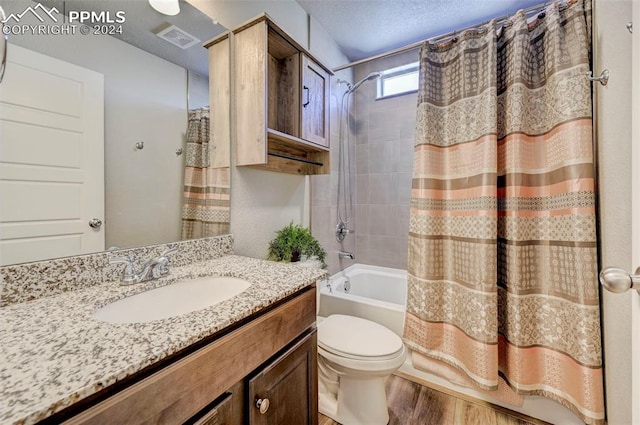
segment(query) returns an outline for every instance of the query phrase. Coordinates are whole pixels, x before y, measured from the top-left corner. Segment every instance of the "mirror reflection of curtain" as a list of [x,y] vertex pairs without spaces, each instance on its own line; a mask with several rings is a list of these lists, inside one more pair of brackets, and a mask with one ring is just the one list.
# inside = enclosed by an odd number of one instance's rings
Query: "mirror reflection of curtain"
[[210,168],[210,117],[209,108],[189,110],[189,119],[187,132],[184,184],[184,199],[182,213],[182,239],[187,239],[220,235],[229,233],[230,215],[230,171],[228,167],[220,168]]

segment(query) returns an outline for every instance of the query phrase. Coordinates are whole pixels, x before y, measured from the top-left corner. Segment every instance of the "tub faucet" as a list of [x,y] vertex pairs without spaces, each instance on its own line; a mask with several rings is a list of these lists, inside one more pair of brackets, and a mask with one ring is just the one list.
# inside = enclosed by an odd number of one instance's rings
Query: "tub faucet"
[[333,293],[333,289],[332,284],[333,282],[331,277],[324,279],[324,285],[328,290],[330,294]]
[[355,258],[354,254],[352,252],[344,251],[339,251],[339,258],[342,259],[349,259],[354,260]]
[[179,247],[175,246],[168,246],[168,249],[163,252],[160,256],[152,258],[145,262],[140,272],[135,272],[135,264],[132,258],[128,256],[124,257],[111,257],[108,263],[113,264],[124,263],[125,265],[121,281],[121,285],[130,285],[160,278],[166,276],[170,273],[168,266],[170,262],[168,255],[177,251]]

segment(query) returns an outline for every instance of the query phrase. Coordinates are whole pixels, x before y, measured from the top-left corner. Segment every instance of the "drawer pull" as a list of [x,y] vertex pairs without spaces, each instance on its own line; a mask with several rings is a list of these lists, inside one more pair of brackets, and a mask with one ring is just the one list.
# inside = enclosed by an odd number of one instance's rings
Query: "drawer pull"
[[258,408],[260,412],[260,414],[264,414],[268,411],[269,407],[270,404],[269,399],[265,398],[266,399],[257,399],[256,402],[256,408]]

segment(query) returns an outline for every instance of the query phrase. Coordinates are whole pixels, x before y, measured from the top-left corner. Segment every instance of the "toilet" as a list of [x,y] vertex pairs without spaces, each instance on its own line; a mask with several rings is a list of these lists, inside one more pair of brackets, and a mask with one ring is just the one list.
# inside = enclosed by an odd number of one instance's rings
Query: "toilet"
[[402,365],[406,357],[406,349],[400,337],[387,328],[377,323],[357,317],[335,314],[323,319],[318,317],[318,350],[319,412],[344,425],[386,425],[389,420],[385,384],[390,375]]

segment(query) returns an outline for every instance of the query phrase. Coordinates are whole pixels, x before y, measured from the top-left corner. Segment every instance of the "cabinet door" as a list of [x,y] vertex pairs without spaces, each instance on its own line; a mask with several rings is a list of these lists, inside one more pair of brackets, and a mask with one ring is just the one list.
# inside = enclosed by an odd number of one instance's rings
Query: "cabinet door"
[[301,121],[301,138],[325,147],[329,147],[329,74],[320,66],[304,55],[302,55],[302,81],[301,102],[302,106]]
[[212,168],[221,168],[230,166],[230,66],[230,39],[227,35],[227,37],[209,47],[209,79],[211,115],[210,135],[211,159],[210,163]]
[[267,118],[267,74],[268,64],[267,41],[267,23],[262,21],[235,34],[232,47],[234,62],[234,106],[235,110],[234,123],[234,136],[236,165],[250,165],[267,163],[267,143],[266,138]]
[[251,425],[317,425],[318,418],[317,405],[317,361],[316,330],[312,332],[263,369],[255,376],[249,380],[248,388],[249,418]]
[[197,420],[193,422],[193,425],[236,425],[242,422],[234,421],[233,408],[232,404],[233,394],[228,393],[223,396],[222,400],[217,403],[212,407],[201,417]]

